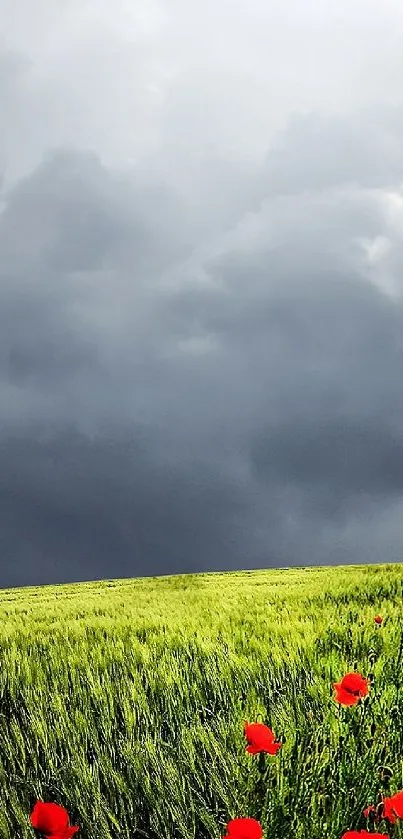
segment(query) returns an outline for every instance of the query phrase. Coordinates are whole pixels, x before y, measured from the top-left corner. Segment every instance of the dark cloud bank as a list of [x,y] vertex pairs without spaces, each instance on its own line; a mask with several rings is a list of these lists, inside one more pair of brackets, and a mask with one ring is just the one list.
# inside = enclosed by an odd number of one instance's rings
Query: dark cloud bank
[[112,171],[91,152],[69,149],[51,150],[34,170],[4,191],[0,225],[0,586],[9,586],[209,570],[319,564],[401,561],[403,544],[403,311],[402,304],[403,234],[403,106],[329,119],[316,114],[294,117],[269,148],[265,162],[247,173],[234,159],[230,165],[213,152],[207,153],[193,195],[187,195],[150,170]]

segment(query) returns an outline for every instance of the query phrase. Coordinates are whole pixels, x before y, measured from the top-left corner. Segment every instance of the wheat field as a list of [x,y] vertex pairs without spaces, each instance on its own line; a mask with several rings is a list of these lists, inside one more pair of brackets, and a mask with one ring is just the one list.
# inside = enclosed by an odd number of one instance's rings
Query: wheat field
[[[0,839],[25,839],[36,836],[28,817],[37,799],[63,804],[82,839],[197,839],[220,839],[229,820],[246,815],[260,821],[266,839],[339,839],[347,831],[368,829],[361,811],[380,797],[403,789],[402,598],[403,568],[399,564],[218,573],[0,590]],[[356,708],[342,707],[335,702],[333,686],[346,672],[357,670],[371,681],[370,696]],[[246,754],[243,721],[267,723],[284,744],[276,756]],[[392,837],[403,836],[399,822],[385,830]],[[374,625],[374,614],[383,615],[383,626]],[[386,780],[381,767],[390,769]]]

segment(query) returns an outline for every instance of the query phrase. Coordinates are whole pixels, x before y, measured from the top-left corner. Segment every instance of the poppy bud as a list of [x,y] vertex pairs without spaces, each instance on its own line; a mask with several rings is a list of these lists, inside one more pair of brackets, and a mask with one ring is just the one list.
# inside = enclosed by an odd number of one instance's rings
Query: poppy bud
[[383,817],[384,808],[384,804],[383,801],[380,801],[376,807],[376,818],[378,818],[378,819]]
[[375,813],[374,809],[368,808],[367,809],[364,813],[365,817],[369,819],[372,822],[376,821],[375,820]]
[[97,759],[95,751],[92,745],[89,745],[87,749],[87,759],[91,767],[92,766],[93,766]]
[[386,766],[380,766],[378,769],[378,774],[381,780],[388,783],[391,780],[393,773],[390,767]]

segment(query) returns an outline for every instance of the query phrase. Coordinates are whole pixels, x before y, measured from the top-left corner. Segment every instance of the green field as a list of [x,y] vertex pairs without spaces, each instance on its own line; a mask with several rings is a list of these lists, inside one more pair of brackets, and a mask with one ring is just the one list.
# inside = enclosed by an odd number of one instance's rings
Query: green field
[[[403,600],[403,565],[375,565],[193,575],[0,590],[0,838],[36,837],[28,818],[36,799],[56,802],[69,810],[71,825],[80,825],[77,839],[105,839],[145,837],[152,839],[220,839],[230,819],[248,815],[262,822],[265,839],[338,839],[348,830],[368,829],[403,837],[400,823],[369,828],[361,810],[377,801],[379,792],[390,795],[403,789]],[[246,754],[243,721],[267,723],[284,743],[277,756]],[[335,703],[333,684],[355,668],[365,677],[374,674],[369,697],[352,708]],[[378,771],[384,765],[391,769],[390,784]],[[385,618],[380,628],[373,623],[377,613]]]

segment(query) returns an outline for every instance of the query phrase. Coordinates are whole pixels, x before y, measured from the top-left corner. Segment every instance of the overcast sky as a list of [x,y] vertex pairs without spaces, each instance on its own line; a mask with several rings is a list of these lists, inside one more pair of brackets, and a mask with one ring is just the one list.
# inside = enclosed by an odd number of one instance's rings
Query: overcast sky
[[334,5],[315,0],[31,0],[0,0],[0,583],[2,587],[186,572],[343,563],[401,562],[403,554],[403,6],[400,0],[343,0]]

